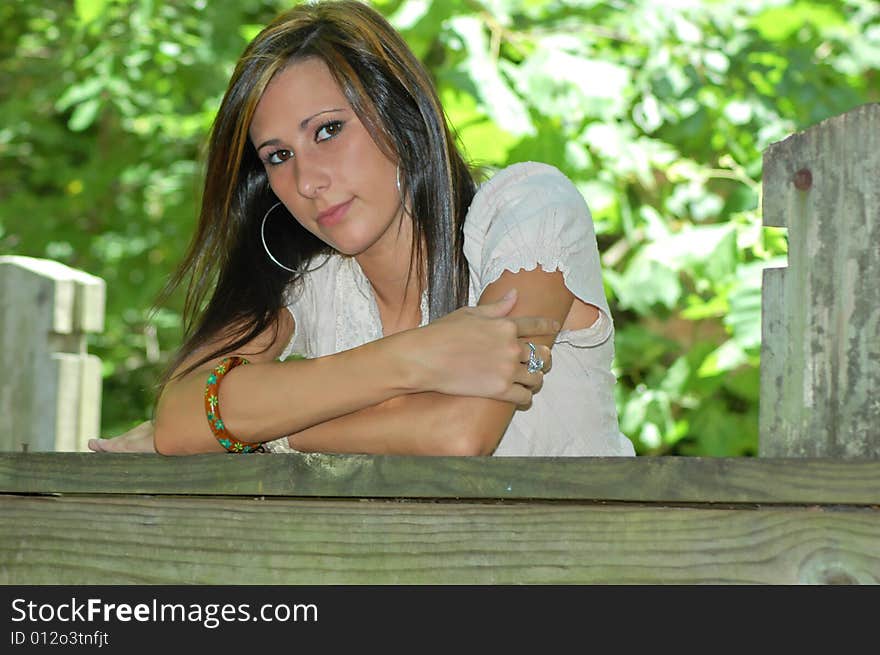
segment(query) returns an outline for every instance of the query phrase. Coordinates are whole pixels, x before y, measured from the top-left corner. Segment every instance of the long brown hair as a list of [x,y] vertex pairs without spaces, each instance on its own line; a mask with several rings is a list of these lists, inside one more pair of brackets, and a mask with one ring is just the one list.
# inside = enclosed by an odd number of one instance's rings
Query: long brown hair
[[[378,12],[355,0],[336,0],[301,4],[279,15],[249,44],[237,63],[211,131],[199,223],[184,261],[170,282],[166,294],[188,281],[184,313],[184,344],[171,363],[163,381],[198,349],[221,335],[232,342],[220,349],[207,348],[184,373],[225,352],[233,352],[270,327],[277,329],[277,313],[284,305],[285,288],[300,281],[303,273],[291,274],[272,263],[263,249],[259,231],[263,216],[277,201],[269,186],[266,173],[247,134],[258,101],[272,77],[293,61],[314,57],[324,60],[360,120],[386,155],[399,161],[402,190],[410,199],[416,271],[426,271],[430,320],[468,303],[468,267],[463,254],[463,221],[475,192],[475,182],[448,129],[432,80],[398,33]],[[265,231],[274,255],[292,269],[303,270],[316,255],[332,252],[328,246],[293,220],[286,221],[274,214]],[[274,211],[283,215],[288,211],[282,206]],[[273,231],[269,224],[284,227]]]

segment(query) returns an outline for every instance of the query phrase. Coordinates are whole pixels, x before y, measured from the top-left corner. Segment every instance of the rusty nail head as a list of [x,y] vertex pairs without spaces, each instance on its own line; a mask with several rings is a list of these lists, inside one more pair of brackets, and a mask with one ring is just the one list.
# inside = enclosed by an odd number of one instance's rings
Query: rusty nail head
[[811,188],[812,184],[812,175],[809,169],[804,168],[797,171],[794,177],[794,184],[798,190],[805,191]]

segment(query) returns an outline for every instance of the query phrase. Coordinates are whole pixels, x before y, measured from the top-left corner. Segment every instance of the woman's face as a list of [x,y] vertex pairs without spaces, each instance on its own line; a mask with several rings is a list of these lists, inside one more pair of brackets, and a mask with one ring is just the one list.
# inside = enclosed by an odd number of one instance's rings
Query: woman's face
[[324,62],[320,59],[310,58],[289,65],[272,79],[258,103],[249,131],[250,137],[267,172],[270,185],[276,195],[303,226],[339,252],[350,255],[363,254],[371,250],[382,252],[381,245],[397,239],[403,214],[397,183],[397,166],[378,147],[353,110]]

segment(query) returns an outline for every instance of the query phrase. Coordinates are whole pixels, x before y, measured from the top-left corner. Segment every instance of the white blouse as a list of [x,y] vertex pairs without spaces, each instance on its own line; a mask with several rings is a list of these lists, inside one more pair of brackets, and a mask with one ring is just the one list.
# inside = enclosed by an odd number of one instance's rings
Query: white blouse
[[[590,328],[560,331],[554,343],[552,368],[528,410],[517,410],[494,454],[500,456],[634,456],[633,443],[619,431],[614,395],[615,378],[611,370],[614,353],[614,328],[604,291],[597,244],[590,212],[576,187],[555,167],[528,161],[501,170],[478,189],[464,223],[464,253],[470,269],[469,305],[475,306],[485,288],[505,271],[532,270],[538,266],[547,272],[562,271],[565,284],[576,297],[600,309],[600,316]],[[334,254],[325,262],[321,255],[296,290],[288,290],[288,308],[295,320],[295,334],[280,358],[296,354],[312,359],[353,348],[383,336],[380,316],[371,286],[354,258]],[[272,452],[294,452],[284,438],[265,444]],[[428,317],[427,294],[422,294],[422,326]]]

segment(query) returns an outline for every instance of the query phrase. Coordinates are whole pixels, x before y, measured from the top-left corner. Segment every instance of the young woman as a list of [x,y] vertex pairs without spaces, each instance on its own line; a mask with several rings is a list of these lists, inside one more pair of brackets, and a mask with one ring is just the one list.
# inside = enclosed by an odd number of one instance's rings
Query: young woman
[[614,456],[635,454],[630,442],[619,432],[613,394],[613,326],[603,287],[596,241],[589,212],[577,189],[557,169],[538,163],[517,164],[499,172],[478,188],[455,145],[430,78],[400,36],[381,15],[358,1],[305,3],[279,16],[250,43],[235,69],[212,131],[200,221],[186,260],[172,284],[189,280],[187,337],[162,387],[154,420],[116,439],[92,441],[93,450],[154,450],[166,454],[261,450],[454,455]]

